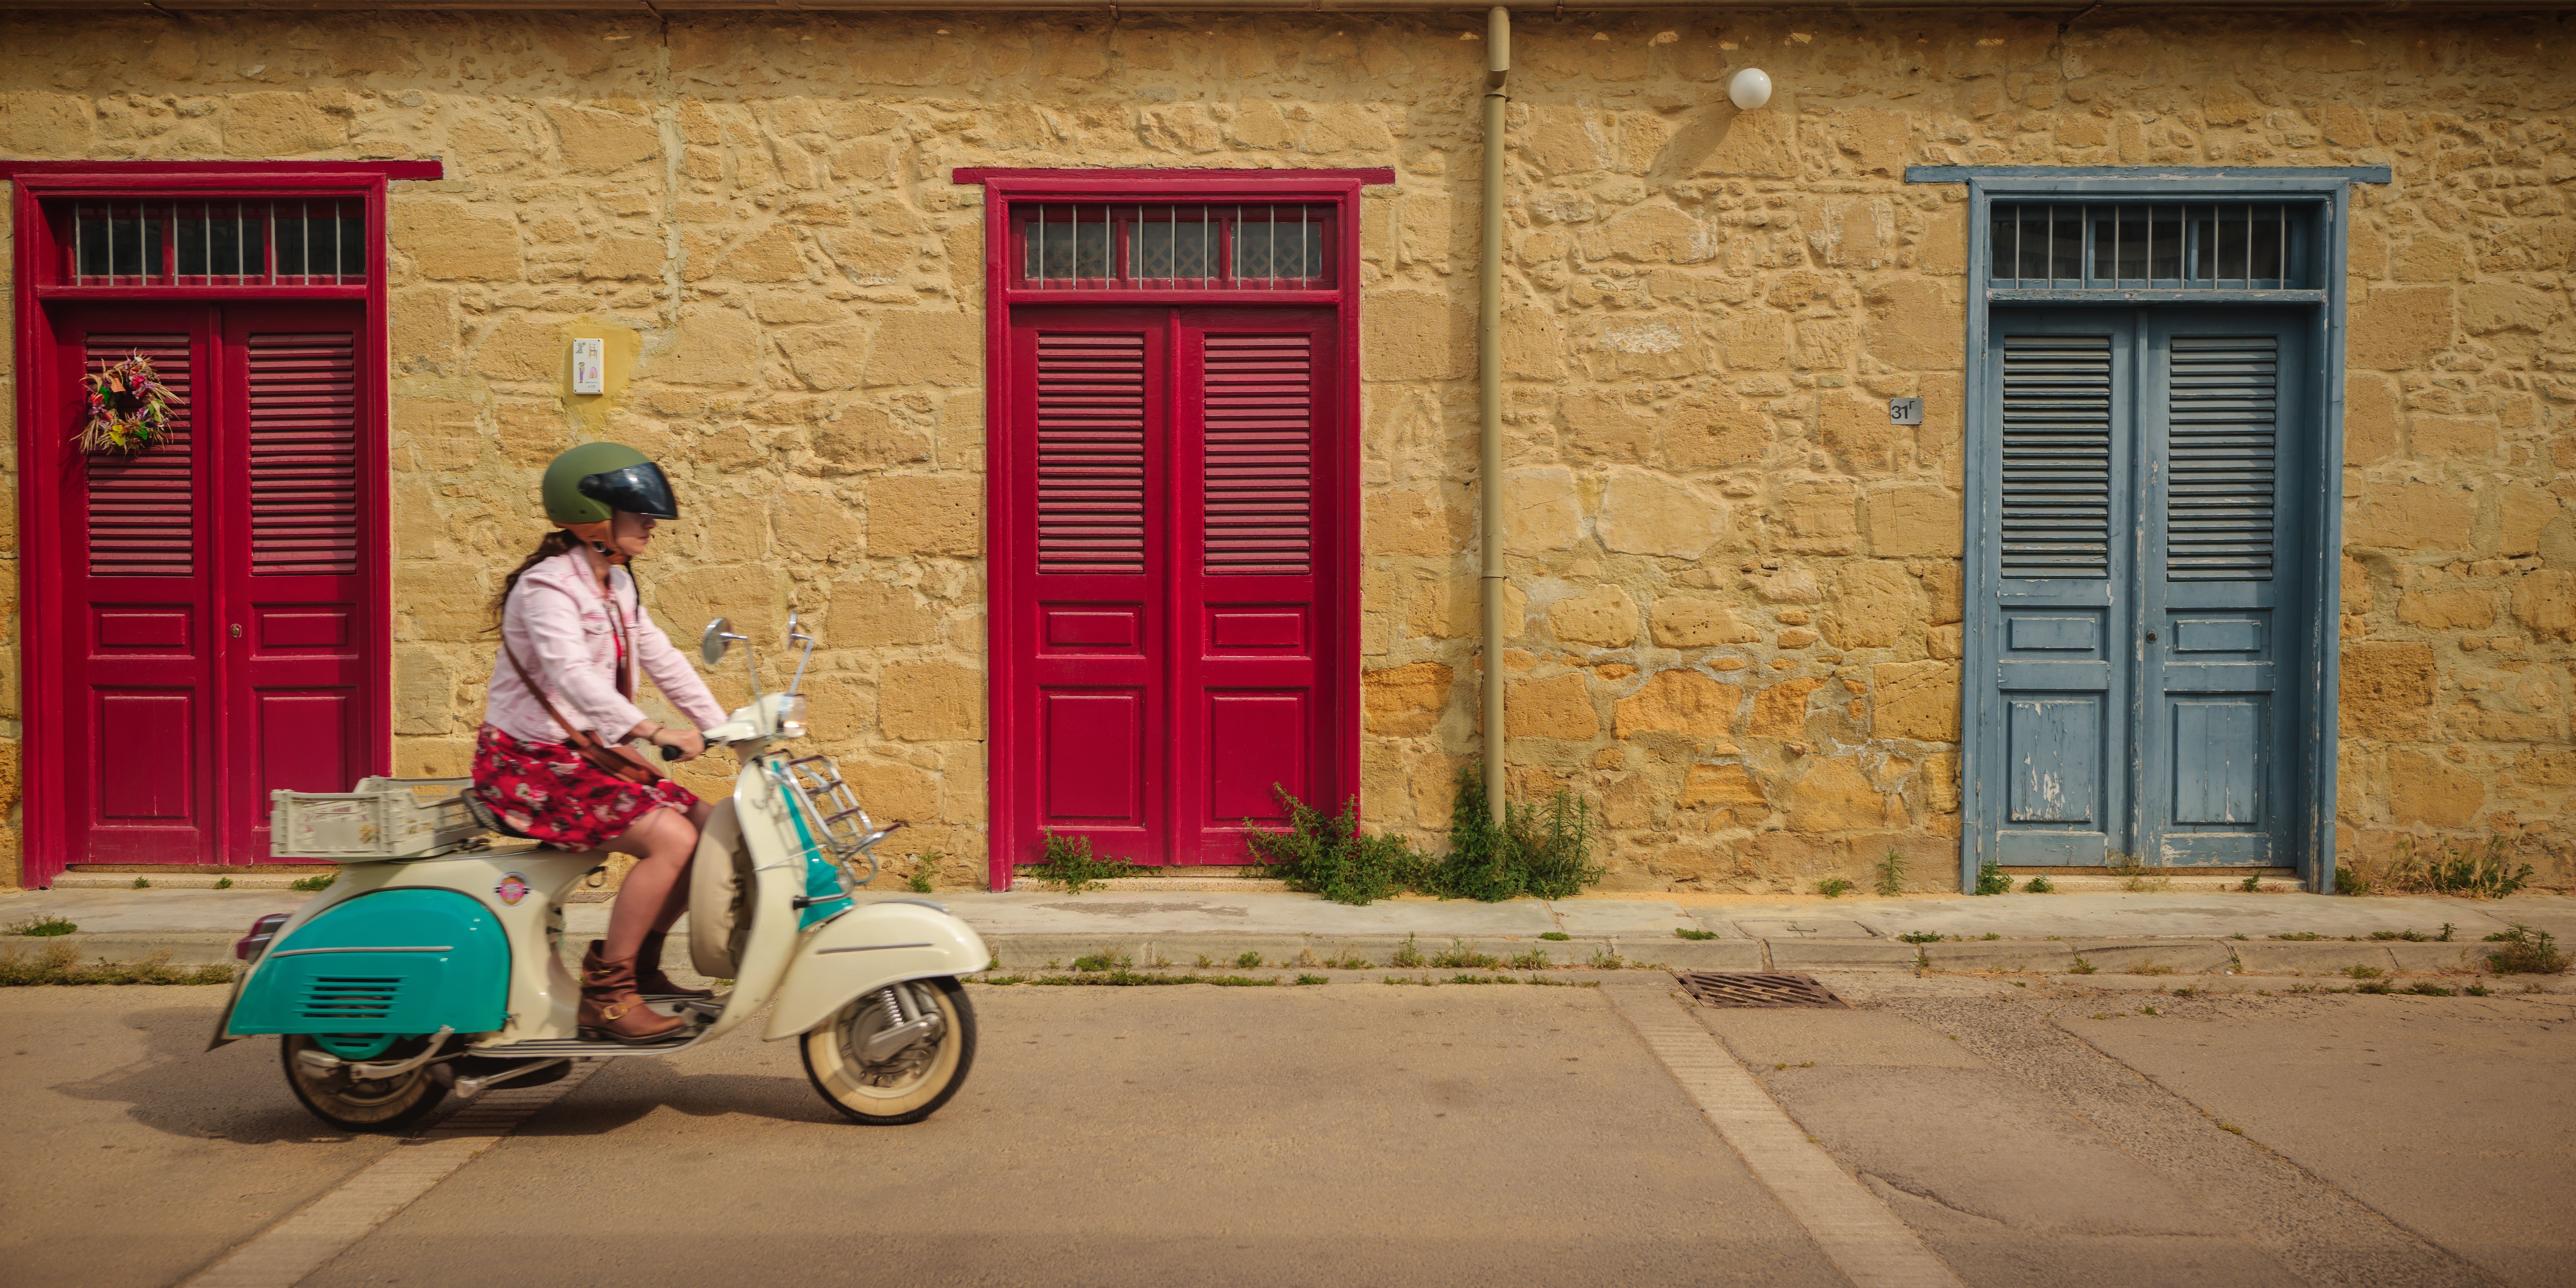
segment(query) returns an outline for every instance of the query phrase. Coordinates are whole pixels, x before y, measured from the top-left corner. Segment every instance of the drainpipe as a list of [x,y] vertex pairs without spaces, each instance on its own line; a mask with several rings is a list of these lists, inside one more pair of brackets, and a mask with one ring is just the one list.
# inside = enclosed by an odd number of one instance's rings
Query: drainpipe
[[1508,101],[1505,85],[1510,66],[1510,19],[1508,9],[1498,5],[1490,9],[1487,45],[1489,61],[1483,105],[1482,217],[1478,315],[1482,577],[1483,723],[1483,775],[1492,820],[1500,824],[1506,814],[1503,653],[1508,582],[1503,553],[1504,524],[1501,413],[1501,272],[1506,112]]

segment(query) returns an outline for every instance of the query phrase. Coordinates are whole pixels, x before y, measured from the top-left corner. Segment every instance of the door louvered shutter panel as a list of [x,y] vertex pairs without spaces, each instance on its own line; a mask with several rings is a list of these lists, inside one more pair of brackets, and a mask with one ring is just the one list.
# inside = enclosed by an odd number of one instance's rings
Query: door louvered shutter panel
[[1205,339],[1204,406],[1204,569],[1209,575],[1238,574],[1307,575],[1311,570],[1312,524],[1312,362],[1310,337],[1302,335],[1234,336],[1210,335]]
[[2110,538],[2111,350],[2105,336],[2007,336],[2004,343],[2002,391],[2001,575],[2010,578],[2106,578]]
[[2223,337],[2176,336],[2172,341],[2168,379],[2168,488],[2166,560],[2167,580],[2271,580],[2273,567],[2278,343],[2273,336]]
[[88,569],[92,576],[194,576],[194,466],[191,415],[193,373],[188,335],[89,335],[84,354],[89,372],[138,354],[148,358],[173,396],[167,440],[134,456],[112,452],[89,453],[85,462]]
[[1040,334],[1037,338],[1037,561],[1040,574],[1142,574],[1145,570],[1145,349],[1142,335]]
[[358,572],[356,440],[356,377],[353,335],[346,333],[252,334],[247,345],[251,573],[353,575]]

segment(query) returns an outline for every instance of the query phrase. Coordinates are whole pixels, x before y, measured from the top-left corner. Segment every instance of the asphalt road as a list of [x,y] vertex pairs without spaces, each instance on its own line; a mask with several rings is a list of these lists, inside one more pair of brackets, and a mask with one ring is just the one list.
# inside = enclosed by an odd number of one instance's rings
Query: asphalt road
[[[878,1130],[846,1125],[812,1093],[792,1047],[737,1034],[698,1052],[616,1061],[305,1277],[305,1285],[506,1284],[1843,1284],[1795,1209],[1757,1180],[1601,989],[1387,986],[1345,973],[1325,988],[975,988],[984,1044],[967,1089],[927,1124]],[[1852,1011],[1695,1011],[1711,1043],[1754,1071],[1773,1100],[1969,1285],[2576,1283],[2576,1009],[2560,999],[2318,996],[2231,999],[1913,992],[1893,982]],[[0,1279],[17,1288],[177,1284],[399,1147],[323,1130],[288,1095],[267,1040],[203,1051],[220,990],[177,988],[1,989]]]

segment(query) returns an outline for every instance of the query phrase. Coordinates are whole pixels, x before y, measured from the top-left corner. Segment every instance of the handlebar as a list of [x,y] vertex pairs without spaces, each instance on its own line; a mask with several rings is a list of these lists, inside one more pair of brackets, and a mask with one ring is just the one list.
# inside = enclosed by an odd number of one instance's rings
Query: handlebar
[[660,748],[661,758],[666,761],[676,760],[682,751],[679,747],[666,745]]

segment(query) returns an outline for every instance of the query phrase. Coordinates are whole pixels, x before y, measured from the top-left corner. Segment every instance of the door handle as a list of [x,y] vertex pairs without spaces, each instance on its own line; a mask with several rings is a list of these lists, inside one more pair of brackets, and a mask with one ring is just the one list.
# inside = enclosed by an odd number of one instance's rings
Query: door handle
[[[241,625],[237,623],[230,626],[230,634],[232,638],[241,638],[243,633]],[[2149,638],[2153,638],[2151,634]]]
[[[2153,642],[2159,638],[2155,631],[2151,630],[2146,633],[2145,637],[2147,641]],[[239,628],[235,626],[235,634],[239,635]]]

